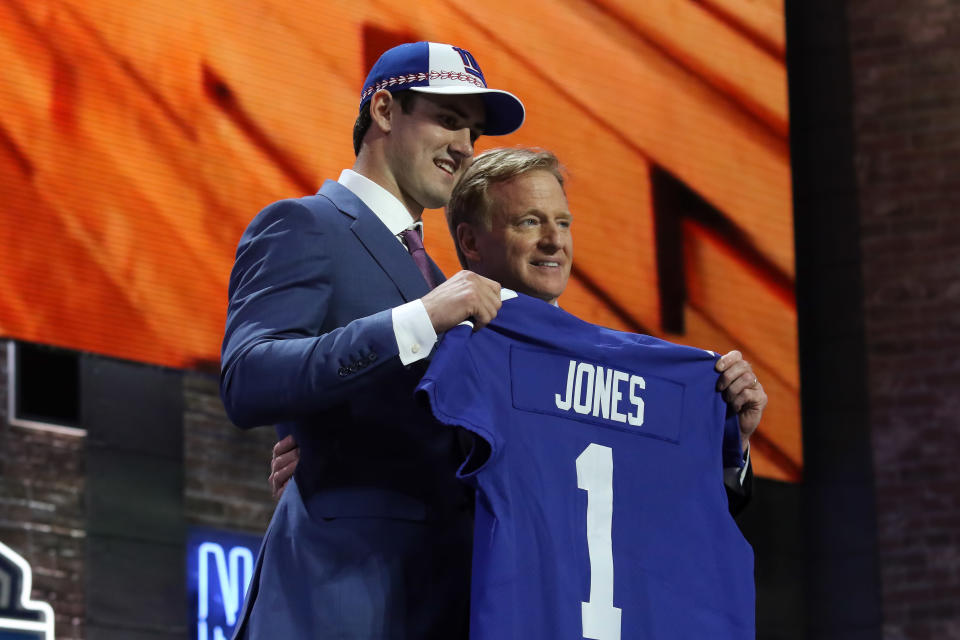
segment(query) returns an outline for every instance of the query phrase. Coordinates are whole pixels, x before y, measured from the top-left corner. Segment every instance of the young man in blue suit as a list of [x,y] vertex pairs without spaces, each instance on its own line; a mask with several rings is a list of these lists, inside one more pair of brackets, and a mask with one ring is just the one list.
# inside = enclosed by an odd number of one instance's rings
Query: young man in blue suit
[[300,462],[265,535],[236,636],[250,638],[453,638],[466,636],[472,528],[472,500],[454,476],[458,444],[452,430],[439,426],[411,397],[438,334],[471,316],[481,327],[494,317],[500,304],[498,283],[465,270],[447,279],[425,255],[419,238],[422,209],[443,207],[472,156],[477,136],[510,134],[524,122],[523,104],[511,94],[487,88],[480,67],[468,51],[444,44],[422,42],[402,45],[383,54],[364,83],[355,135],[356,164],[335,182],[327,181],[317,195],[273,203],[257,215],[241,238],[230,282],[228,315],[222,354],[221,395],[229,417],[241,428],[277,423],[280,435],[293,435],[300,447]]

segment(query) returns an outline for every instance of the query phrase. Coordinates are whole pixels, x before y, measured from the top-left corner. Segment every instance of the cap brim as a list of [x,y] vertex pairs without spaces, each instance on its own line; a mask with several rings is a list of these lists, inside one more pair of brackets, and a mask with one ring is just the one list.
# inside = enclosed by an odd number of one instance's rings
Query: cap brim
[[496,136],[509,134],[519,129],[525,119],[525,109],[521,101],[511,93],[500,90],[478,87],[456,86],[425,86],[423,87],[409,87],[409,90],[424,93],[447,95],[480,95],[484,103],[486,113],[484,135]]

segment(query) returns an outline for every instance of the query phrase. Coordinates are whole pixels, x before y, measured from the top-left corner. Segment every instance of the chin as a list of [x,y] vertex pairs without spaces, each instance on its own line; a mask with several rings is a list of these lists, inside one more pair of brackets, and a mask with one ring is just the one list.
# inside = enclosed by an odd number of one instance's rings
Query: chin
[[428,196],[424,198],[424,202],[421,203],[424,208],[429,209],[439,209],[445,207],[449,201],[452,192],[452,188],[442,193],[438,193],[428,194]]
[[559,296],[559,294],[541,289],[529,289],[527,294],[531,296],[542,300],[551,303],[556,300]]
[[559,297],[563,290],[553,286],[542,286],[531,289],[537,293],[532,294],[538,298],[547,301],[553,301]]

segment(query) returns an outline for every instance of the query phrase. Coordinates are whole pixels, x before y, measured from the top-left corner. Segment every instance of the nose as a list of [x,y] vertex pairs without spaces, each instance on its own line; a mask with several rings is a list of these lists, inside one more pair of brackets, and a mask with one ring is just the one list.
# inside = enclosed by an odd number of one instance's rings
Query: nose
[[559,226],[554,222],[549,222],[541,225],[541,233],[538,244],[541,251],[552,253],[558,250],[561,246],[560,235],[561,232]]
[[468,127],[464,127],[453,132],[454,137],[449,146],[450,151],[460,157],[460,159],[472,158],[474,151],[471,131]]

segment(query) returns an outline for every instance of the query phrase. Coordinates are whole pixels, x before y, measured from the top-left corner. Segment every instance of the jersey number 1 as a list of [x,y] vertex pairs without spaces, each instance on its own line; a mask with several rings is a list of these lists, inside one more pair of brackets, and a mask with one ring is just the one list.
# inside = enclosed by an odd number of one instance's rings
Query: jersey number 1
[[589,601],[581,603],[582,627],[582,637],[594,640],[619,640],[621,627],[621,609],[613,606],[613,558],[612,549],[613,471],[612,448],[592,443],[576,459],[578,488],[587,491],[586,533],[590,568],[590,586]]

